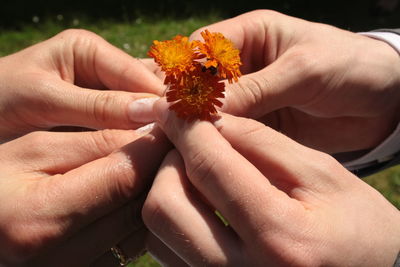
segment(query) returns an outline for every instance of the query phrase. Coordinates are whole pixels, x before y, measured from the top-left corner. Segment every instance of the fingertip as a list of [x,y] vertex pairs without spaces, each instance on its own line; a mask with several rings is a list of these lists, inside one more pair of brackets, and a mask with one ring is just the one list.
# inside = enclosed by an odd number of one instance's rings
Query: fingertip
[[164,125],[165,125],[170,115],[169,106],[168,102],[167,102],[165,97],[163,97],[154,103],[153,107],[153,111],[155,115],[157,121],[164,130]]
[[145,97],[136,99],[129,104],[128,107],[128,115],[130,119],[134,122],[141,123],[149,123],[154,121],[153,104],[160,98],[157,96],[153,97]]
[[189,36],[189,40],[192,41],[197,40],[201,40],[203,39],[201,35],[201,32],[206,28],[203,28],[205,27],[201,28],[195,31]]
[[219,112],[218,115],[219,115],[217,119],[216,119],[212,122],[215,128],[219,131],[221,131],[224,126],[228,124],[236,124],[236,119],[238,119],[240,118],[223,112]]
[[182,142],[181,138],[187,131],[195,122],[188,122],[185,120],[177,117],[176,113],[169,109],[170,103],[167,102],[165,97],[163,97],[154,104],[153,108],[153,112],[155,116],[157,122],[160,127],[172,142],[176,145]]
[[163,166],[171,165],[176,166],[174,165],[185,166],[181,163],[183,163],[183,160],[181,156],[177,150],[175,149],[171,149],[173,150],[170,150],[164,159]]
[[247,127],[267,127],[267,126],[253,119],[244,117],[237,116],[222,112],[218,113],[220,115],[218,119],[214,121],[213,122],[214,127],[223,135],[227,132],[240,132],[244,130],[248,130]]

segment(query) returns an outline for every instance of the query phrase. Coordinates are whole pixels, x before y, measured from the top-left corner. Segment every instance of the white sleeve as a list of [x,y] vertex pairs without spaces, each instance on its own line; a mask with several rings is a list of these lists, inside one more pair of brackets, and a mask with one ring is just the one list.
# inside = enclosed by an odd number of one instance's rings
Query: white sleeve
[[[393,158],[396,153],[400,151],[400,122],[396,128],[394,132],[390,135],[379,145],[364,155],[356,159],[347,162],[341,163],[350,170],[360,169],[378,163],[388,161]],[[363,32],[359,34],[361,34],[373,38],[384,41],[390,45],[400,54],[400,34],[389,32]]]

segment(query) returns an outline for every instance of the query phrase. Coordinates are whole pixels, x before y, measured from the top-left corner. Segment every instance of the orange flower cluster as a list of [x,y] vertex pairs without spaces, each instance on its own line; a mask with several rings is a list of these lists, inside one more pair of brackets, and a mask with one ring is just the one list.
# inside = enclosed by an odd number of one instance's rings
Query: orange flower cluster
[[240,51],[234,47],[233,43],[220,33],[211,33],[207,30],[200,32],[205,42],[195,41],[189,41],[187,37],[178,35],[171,40],[163,41],[154,41],[148,53],[149,56],[154,58],[155,62],[160,65],[166,76],[164,83],[169,86],[166,95],[168,102],[173,102],[170,109],[175,111],[178,116],[189,121],[196,119],[205,120],[211,120],[211,115],[218,113],[215,106],[222,107],[222,102],[216,98],[224,98],[225,84],[220,80],[227,79],[229,83],[236,82],[241,75],[239,68],[241,64],[240,55]]

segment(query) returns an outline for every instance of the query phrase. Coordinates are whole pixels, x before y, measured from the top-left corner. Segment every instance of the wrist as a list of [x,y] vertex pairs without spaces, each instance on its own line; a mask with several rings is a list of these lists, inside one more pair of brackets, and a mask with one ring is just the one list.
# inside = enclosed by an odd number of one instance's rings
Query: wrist
[[[390,78],[394,79],[393,80],[393,87],[397,96],[400,95],[400,31],[388,30],[377,30],[379,31],[367,32],[362,32],[359,34],[378,40],[383,51],[387,52],[384,54],[391,60],[386,60],[386,62],[390,63],[393,72]],[[400,107],[400,101],[398,96],[397,99],[395,114],[399,114],[396,117],[396,123],[400,122],[400,113],[399,115]]]

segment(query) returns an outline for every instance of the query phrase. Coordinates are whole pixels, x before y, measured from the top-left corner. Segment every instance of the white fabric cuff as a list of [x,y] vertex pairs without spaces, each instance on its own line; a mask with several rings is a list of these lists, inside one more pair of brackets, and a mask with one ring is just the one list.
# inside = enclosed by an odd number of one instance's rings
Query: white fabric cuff
[[363,35],[380,40],[385,42],[392,46],[400,55],[400,34],[398,34],[390,32],[360,32],[359,34]]
[[[346,162],[342,163],[347,169],[352,170],[359,169],[370,166],[377,163],[388,161],[394,157],[394,154],[400,151],[400,121],[398,125],[392,134],[385,139],[382,143],[366,154],[356,159]],[[373,38],[384,41],[390,45],[400,54],[400,35],[395,33],[387,32],[363,32],[359,34],[361,34]]]

